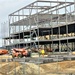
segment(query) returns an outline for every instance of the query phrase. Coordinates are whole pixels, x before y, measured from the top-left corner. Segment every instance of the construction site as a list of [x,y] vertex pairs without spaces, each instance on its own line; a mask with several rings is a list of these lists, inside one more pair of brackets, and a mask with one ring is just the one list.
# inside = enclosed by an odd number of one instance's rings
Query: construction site
[[36,0],[30,4],[19,9],[13,12],[8,15],[9,19],[9,36],[6,37],[6,36],[1,39],[3,39],[3,43],[2,47],[9,51],[0,50],[0,75],[75,75],[75,0],[71,1],[63,0],[64,1],[58,0],[53,1],[49,0]]

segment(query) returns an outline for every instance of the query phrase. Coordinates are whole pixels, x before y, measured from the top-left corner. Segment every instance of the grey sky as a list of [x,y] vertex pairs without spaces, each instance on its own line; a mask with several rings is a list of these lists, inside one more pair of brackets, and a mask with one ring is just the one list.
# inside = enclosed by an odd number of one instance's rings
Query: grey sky
[[[0,23],[4,22],[4,21],[8,20],[8,15],[13,12],[31,3],[32,2],[37,1],[35,0],[0,0]],[[75,1],[73,0],[65,0],[68,1]],[[66,1],[64,0],[57,0],[60,1]],[[57,1],[55,0],[54,0],[52,1]]]
[[[8,33],[8,26],[7,28],[8,24],[7,22],[8,20],[8,15],[13,12],[31,3],[35,1],[36,0],[0,0],[0,46],[2,46],[2,39],[1,39],[6,33],[7,31]],[[5,25],[5,23],[6,23],[6,24]]]
[[0,0],[0,22],[3,22],[8,19],[8,15],[13,12],[23,7],[24,6],[25,6],[34,1],[36,0],[30,0],[32,1],[28,0]]

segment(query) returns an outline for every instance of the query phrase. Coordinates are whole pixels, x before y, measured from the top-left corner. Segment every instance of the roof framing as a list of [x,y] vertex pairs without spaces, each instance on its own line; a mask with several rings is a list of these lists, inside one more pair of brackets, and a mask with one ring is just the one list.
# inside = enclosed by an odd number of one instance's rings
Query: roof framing
[[[62,4],[66,3],[67,4],[74,4],[74,2],[70,2],[66,1],[68,2],[62,1],[55,1],[43,0],[40,0],[36,1],[20,9],[8,15],[10,16],[14,15],[15,16],[14,14],[24,9],[51,9],[61,5]],[[36,5],[36,6],[34,5],[39,3],[57,3],[57,5],[53,6],[49,7],[51,6],[46,6]]]

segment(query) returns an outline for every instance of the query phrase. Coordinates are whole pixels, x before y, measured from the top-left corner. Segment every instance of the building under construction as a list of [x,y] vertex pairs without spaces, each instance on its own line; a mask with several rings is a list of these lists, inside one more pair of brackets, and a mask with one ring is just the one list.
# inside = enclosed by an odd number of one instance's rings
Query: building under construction
[[4,38],[3,37],[4,41],[4,42],[3,46],[8,47],[6,48],[10,49],[14,47],[27,47],[25,46],[32,48],[30,47],[35,47],[39,48],[41,46],[45,48],[45,47],[49,47],[54,50],[54,51],[58,49],[60,52],[63,51],[71,51],[75,49],[74,44],[75,46],[75,3],[74,1],[70,2],[66,1],[55,1],[43,0],[39,0],[37,1],[36,1],[16,11],[10,14],[9,15],[9,36]]
[[[75,53],[74,55],[72,54],[75,49],[75,0],[71,1],[67,0],[63,1],[59,0],[55,1],[47,0],[38,0],[34,2],[14,12],[10,14],[9,15],[9,36],[3,38],[3,47],[8,49],[9,51],[13,48],[26,48],[30,49],[34,48],[38,50],[39,50],[40,47],[44,48],[45,50],[50,49],[53,51],[51,52],[46,52],[49,53],[47,57],[43,57],[27,58],[12,58],[10,54],[8,54],[7,58],[5,57],[4,58],[0,56],[1,59],[0,60],[1,66],[0,67],[0,74],[3,75],[38,75],[75,75]],[[6,58],[7,60],[6,64],[2,63],[1,62],[4,62],[4,59]]]

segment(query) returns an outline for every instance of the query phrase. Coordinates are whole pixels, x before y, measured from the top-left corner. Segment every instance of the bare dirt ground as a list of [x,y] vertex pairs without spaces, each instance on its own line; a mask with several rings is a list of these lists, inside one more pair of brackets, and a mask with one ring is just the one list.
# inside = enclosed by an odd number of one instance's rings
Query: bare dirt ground
[[10,55],[0,55],[0,59],[5,59],[12,58],[12,56]]
[[[24,64],[17,62],[0,62],[0,75],[65,75],[70,74],[71,75],[73,72],[75,75],[75,59],[74,61],[70,61],[56,62],[52,63],[40,64],[41,65],[37,64],[39,65],[32,63],[22,63]],[[8,55],[7,57],[5,56],[4,57],[2,56],[0,57],[1,59],[6,57],[6,58],[8,58]],[[9,58],[11,58],[11,56],[9,56]]]

